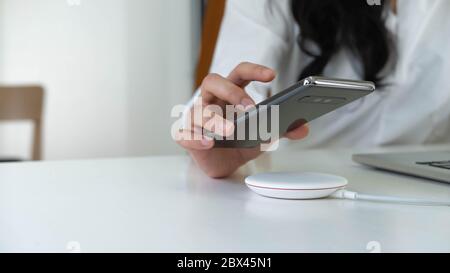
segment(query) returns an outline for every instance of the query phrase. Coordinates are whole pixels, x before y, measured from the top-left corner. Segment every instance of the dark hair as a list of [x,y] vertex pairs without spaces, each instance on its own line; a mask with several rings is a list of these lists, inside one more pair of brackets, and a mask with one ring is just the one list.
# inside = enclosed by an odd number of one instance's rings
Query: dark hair
[[[381,5],[369,5],[367,0],[292,0],[291,6],[294,17],[300,28],[300,36],[298,40],[301,50],[315,59],[302,70],[299,79],[314,75],[321,75],[332,57],[342,48],[348,48],[362,64],[363,72],[361,76],[365,79],[379,84],[383,77],[380,73],[387,64],[392,53],[391,38],[385,24],[384,11],[385,4],[390,1],[381,0]],[[312,42],[318,47],[319,52],[313,52],[307,45]]]

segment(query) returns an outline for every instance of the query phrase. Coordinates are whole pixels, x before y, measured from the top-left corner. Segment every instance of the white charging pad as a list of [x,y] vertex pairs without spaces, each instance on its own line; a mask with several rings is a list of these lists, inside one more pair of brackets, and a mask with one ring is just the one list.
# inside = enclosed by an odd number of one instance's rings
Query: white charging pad
[[314,173],[310,173],[306,172],[302,173],[295,173],[281,172],[279,173],[265,173],[247,177],[245,180],[246,185],[253,191],[260,195],[268,197],[283,199],[295,199],[299,200],[306,199],[312,199],[325,198],[339,190],[344,188],[349,182],[343,177],[328,174]]

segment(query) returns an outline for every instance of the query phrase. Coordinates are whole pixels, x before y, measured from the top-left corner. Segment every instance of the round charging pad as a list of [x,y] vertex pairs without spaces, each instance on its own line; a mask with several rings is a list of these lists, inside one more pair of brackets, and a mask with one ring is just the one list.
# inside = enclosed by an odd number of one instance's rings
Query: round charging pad
[[306,172],[302,173],[295,173],[281,172],[279,173],[265,173],[247,177],[245,180],[246,185],[253,191],[263,196],[284,199],[295,199],[299,200],[306,199],[313,199],[324,198],[345,187],[349,182],[343,177],[328,174],[314,173],[310,173]]

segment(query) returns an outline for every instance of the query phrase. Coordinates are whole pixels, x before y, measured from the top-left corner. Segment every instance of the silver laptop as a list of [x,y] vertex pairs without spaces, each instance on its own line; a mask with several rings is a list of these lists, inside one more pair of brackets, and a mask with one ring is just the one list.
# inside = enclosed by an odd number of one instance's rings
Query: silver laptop
[[421,152],[399,153],[375,154],[359,154],[353,155],[353,161],[369,166],[390,171],[421,177],[444,182],[450,183],[450,151],[435,152]]

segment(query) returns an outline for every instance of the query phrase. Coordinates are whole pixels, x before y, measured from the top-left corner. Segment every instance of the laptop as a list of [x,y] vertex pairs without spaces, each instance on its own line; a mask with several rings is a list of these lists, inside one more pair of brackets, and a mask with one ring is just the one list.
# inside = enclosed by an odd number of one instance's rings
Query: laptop
[[381,169],[400,173],[434,180],[444,182],[450,183],[450,151],[437,151],[433,152],[417,152],[395,153],[367,154],[359,154],[353,155],[353,161],[365,165]]

